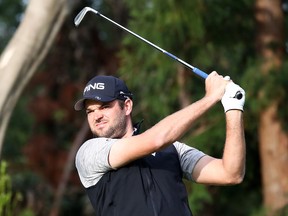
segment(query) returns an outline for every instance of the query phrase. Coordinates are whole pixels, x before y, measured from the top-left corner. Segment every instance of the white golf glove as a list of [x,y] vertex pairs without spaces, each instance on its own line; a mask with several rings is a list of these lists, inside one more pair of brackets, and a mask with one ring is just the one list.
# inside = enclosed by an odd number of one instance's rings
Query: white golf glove
[[[243,111],[243,109],[245,101],[245,92],[240,86],[236,84],[231,81],[231,82],[228,83],[226,87],[225,92],[221,100],[225,113],[226,112],[230,110],[239,110]],[[241,96],[242,94],[242,98]],[[237,97],[238,95],[238,99]]]

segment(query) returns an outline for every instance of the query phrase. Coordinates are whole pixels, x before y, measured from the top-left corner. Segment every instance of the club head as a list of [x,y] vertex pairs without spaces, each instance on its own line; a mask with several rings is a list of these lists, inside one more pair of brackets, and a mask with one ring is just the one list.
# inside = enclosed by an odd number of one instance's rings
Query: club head
[[74,19],[74,22],[75,26],[79,26],[79,25],[88,11],[89,13],[90,11],[96,14],[98,14],[98,11],[95,10],[89,7],[84,7],[76,16]]

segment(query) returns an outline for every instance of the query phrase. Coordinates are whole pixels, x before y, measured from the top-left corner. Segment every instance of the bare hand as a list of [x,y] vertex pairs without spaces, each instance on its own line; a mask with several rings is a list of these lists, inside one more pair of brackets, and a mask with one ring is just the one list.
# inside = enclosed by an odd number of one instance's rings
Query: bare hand
[[209,74],[205,81],[206,95],[206,97],[210,97],[216,100],[216,101],[220,101],[224,94],[226,85],[231,81],[229,80],[224,79],[222,75],[220,75],[215,71],[213,71],[213,72]]

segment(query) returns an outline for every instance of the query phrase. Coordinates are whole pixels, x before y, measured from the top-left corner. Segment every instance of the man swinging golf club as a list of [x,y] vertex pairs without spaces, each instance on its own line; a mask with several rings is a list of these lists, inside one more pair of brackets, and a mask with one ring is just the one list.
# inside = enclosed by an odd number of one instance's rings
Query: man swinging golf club
[[[220,75],[216,72],[211,72],[205,80],[205,94],[203,98],[168,116],[146,131],[139,133],[138,128],[133,126],[131,115],[133,107],[132,94],[122,80],[112,76],[96,76],[89,81],[84,89],[83,96],[75,105],[75,110],[86,110],[87,118],[91,131],[97,138],[86,141],[79,149],[76,156],[76,166],[82,183],[86,190],[97,216],[191,216],[188,200],[183,178],[202,184],[229,185],[241,183],[245,172],[245,144],[243,120],[243,108],[245,100],[245,91],[228,78]],[[176,141],[192,127],[194,122],[221,100],[224,109],[226,120],[226,139],[224,143],[224,149],[222,158],[216,158],[208,155],[192,147],[193,143],[186,144]],[[242,94],[241,100],[234,97],[238,91]],[[210,145],[222,145],[222,143],[214,143],[212,139]]]

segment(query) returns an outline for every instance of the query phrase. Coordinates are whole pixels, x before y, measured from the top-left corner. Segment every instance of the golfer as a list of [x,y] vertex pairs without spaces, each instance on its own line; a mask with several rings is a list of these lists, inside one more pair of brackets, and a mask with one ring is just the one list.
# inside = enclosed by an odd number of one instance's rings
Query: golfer
[[[243,108],[245,100],[245,91],[238,85],[225,76],[225,78],[214,71],[205,79],[205,93],[204,97],[188,106],[168,116],[143,133],[139,133],[139,128],[133,126],[131,115],[133,108],[133,96],[123,81],[113,76],[96,76],[87,83],[83,93],[83,97],[75,105],[75,110],[85,110],[90,128],[96,138],[91,139],[82,144],[77,153],[75,162],[81,182],[86,189],[89,198],[97,216],[191,216],[192,212],[189,207],[186,188],[182,180],[184,178],[200,184],[230,185],[241,183],[244,177],[245,169],[245,143],[243,123]],[[212,107],[221,100],[224,109],[226,120],[226,138],[222,158],[216,158],[208,155],[192,147],[194,143],[185,144],[178,141],[193,125],[193,123]],[[242,98],[238,99],[234,97],[238,91],[242,93]],[[210,145],[223,145],[212,140]]]

